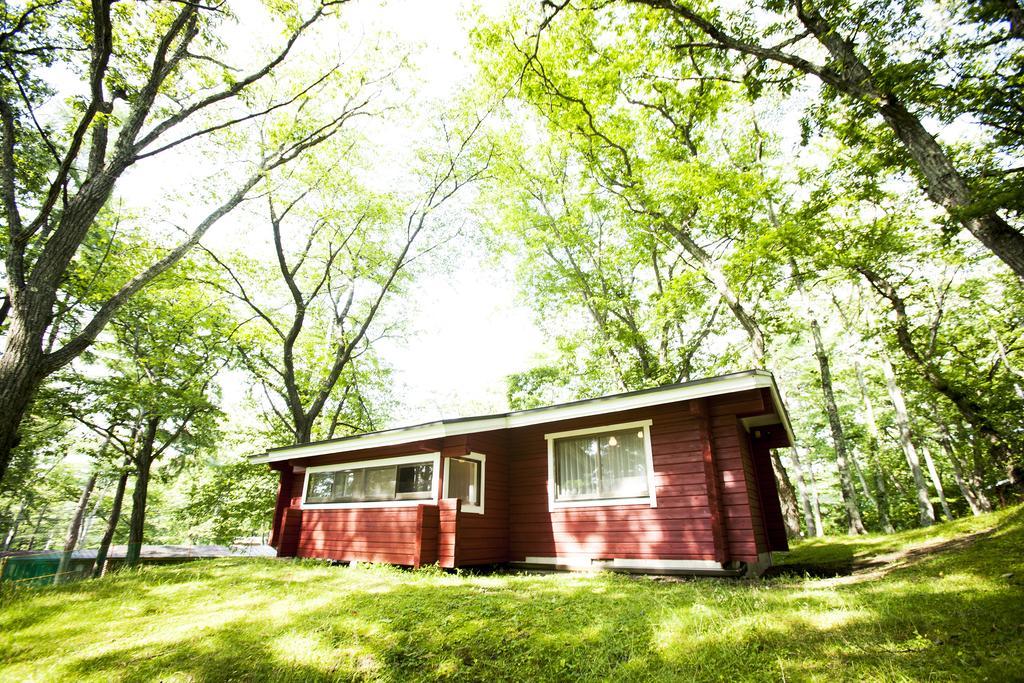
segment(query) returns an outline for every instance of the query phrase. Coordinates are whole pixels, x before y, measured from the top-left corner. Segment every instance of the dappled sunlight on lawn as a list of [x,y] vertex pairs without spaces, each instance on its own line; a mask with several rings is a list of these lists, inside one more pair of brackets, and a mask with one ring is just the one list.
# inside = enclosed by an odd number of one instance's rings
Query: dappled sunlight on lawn
[[970,544],[933,556],[920,556],[873,573],[828,579],[803,579],[792,576],[765,581],[692,580],[664,581],[605,574],[494,574],[446,573],[434,568],[412,571],[376,566],[332,567],[320,562],[234,559],[147,568],[77,584],[0,595],[0,680],[273,680],[296,681],[372,679],[701,680],[721,678],[807,680],[908,680],[999,677],[1024,657],[1024,591],[1019,580],[1003,576],[1018,565],[1024,531],[1018,514],[1012,523]]

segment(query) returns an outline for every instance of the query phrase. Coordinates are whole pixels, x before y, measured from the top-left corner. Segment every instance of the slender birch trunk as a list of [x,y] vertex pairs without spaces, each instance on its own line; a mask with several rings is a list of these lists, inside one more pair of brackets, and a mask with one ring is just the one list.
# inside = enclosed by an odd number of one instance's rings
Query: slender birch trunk
[[840,483],[841,494],[846,513],[849,534],[861,534],[866,533],[856,498],[846,440],[834,394],[829,359],[824,345],[818,320],[804,287],[803,276],[795,260],[790,257],[790,263],[796,288],[807,312],[816,356],[819,366],[821,388],[833,442]]
[[968,503],[973,515],[977,516],[992,509],[990,504],[981,491],[974,489],[973,484],[966,476],[959,458],[953,449],[948,428],[940,419],[940,444],[951,464],[955,480],[963,496]]
[[104,492],[102,486],[97,495],[93,496],[94,502],[91,510],[83,521],[78,541],[77,549],[82,549],[88,541],[88,535],[91,530],[103,501],[104,496]]
[[914,480],[917,498],[920,524],[924,526],[929,526],[935,523],[935,513],[931,502],[927,485],[920,465],[920,461],[913,443],[909,417],[904,398],[902,392],[896,382],[894,371],[888,359],[882,356],[879,361],[882,368],[891,402],[894,408],[899,434],[899,441]]
[[878,503],[875,496],[870,489],[863,473],[861,465],[856,456],[855,451],[851,450],[850,455],[850,461],[854,472],[860,485],[863,495],[874,507],[878,508]]
[[805,481],[801,467],[797,466],[798,457],[794,455],[793,460],[793,470],[796,476],[797,488],[800,494],[801,508],[804,522],[805,536],[809,537],[814,534],[815,528],[814,520],[808,487],[808,483]]
[[792,483],[778,453],[778,449],[771,449],[771,456],[772,465],[777,483],[783,518],[788,538],[801,538],[801,531],[795,491]]
[[126,458],[122,466],[121,471],[116,487],[111,510],[107,523],[106,529],[99,546],[92,574],[93,578],[99,578],[105,573],[107,556],[120,518],[128,478],[130,474],[130,458]]
[[949,507],[944,491],[941,480],[930,451],[927,445],[922,444],[922,451],[924,458],[933,486],[938,494],[943,512],[947,520],[952,520],[954,517]]
[[866,533],[857,502],[852,479],[846,440],[834,395],[828,356],[825,351],[818,320],[811,318],[811,329],[815,347],[815,352],[819,365],[821,386],[835,450],[837,467],[840,481],[841,494],[846,512],[849,534],[861,534]]
[[885,473],[880,464],[876,462],[874,473],[875,485],[876,485],[880,522],[884,532],[889,533],[895,532],[895,528],[891,521],[889,510],[889,503],[888,492]]
[[813,532],[816,537],[823,537],[824,533],[819,499],[813,469],[799,454],[799,448],[794,446],[791,451],[801,480],[807,483],[805,493],[809,492],[810,520],[808,524],[808,533]]
[[881,440],[874,409],[860,363],[855,361],[854,366],[864,408],[864,415],[868,430],[870,458],[874,471],[877,494],[876,504],[882,529],[887,533],[893,533],[895,529],[891,522],[889,511],[888,493],[885,481],[885,475],[879,457],[879,451]]
[[78,540],[84,516],[98,476],[96,469],[90,475],[84,487],[74,514],[69,526],[62,554],[55,579],[55,584],[63,581],[63,577],[69,565]]
[[32,497],[30,496],[23,502],[13,520],[4,542],[3,550],[6,551],[10,550],[17,535],[18,530],[28,508],[32,501]]

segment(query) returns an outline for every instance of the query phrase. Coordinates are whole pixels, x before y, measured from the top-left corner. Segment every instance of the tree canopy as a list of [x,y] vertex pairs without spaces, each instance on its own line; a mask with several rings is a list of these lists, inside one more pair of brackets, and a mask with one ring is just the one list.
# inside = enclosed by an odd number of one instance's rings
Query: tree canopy
[[[892,530],[989,510],[1020,482],[1024,465],[1024,234],[1022,228],[1024,17],[1016,2],[765,1],[741,6],[716,0],[520,1],[463,18],[465,78],[442,83],[444,70],[419,61],[424,48],[358,24],[379,10],[341,1],[234,3],[54,2],[23,0],[0,7],[0,537],[7,548],[160,540],[222,543],[268,531],[276,480],[243,458],[264,448],[305,443],[415,422],[417,398],[405,391],[401,350],[439,333],[415,308],[458,272],[492,273],[530,315],[547,344],[507,378],[503,399],[474,412],[499,412],[675,383],[758,366],[774,372],[796,424],[797,444],[772,456],[790,534]],[[485,327],[488,313],[466,307],[456,327]]]

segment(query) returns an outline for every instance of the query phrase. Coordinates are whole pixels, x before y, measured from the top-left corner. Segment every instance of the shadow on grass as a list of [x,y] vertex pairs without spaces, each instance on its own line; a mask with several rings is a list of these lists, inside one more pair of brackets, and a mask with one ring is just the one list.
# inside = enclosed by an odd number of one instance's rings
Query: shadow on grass
[[[918,558],[881,579],[845,585],[809,580],[734,582],[716,580],[664,583],[613,576],[448,575],[380,569],[334,568],[305,563],[231,561],[158,569],[78,586],[59,587],[30,599],[31,614],[0,615],[0,631],[7,631],[16,646],[0,653],[0,678],[29,670],[39,679],[68,680],[436,680],[636,680],[979,679],[1007,680],[1024,654],[1024,585],[1004,574],[1024,572],[1024,513],[1022,509],[992,534],[968,546]],[[89,623],[83,610],[102,610],[103,623]]]

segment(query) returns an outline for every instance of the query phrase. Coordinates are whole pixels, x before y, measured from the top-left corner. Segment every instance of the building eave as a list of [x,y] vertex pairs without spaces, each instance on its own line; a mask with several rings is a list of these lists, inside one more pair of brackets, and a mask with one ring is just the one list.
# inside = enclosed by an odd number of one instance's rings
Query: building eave
[[504,429],[509,429],[616,412],[625,411],[755,389],[769,389],[778,416],[792,443],[794,438],[789,418],[772,374],[764,370],[752,370],[723,376],[700,379],[685,383],[503,414],[444,420],[301,445],[272,449],[265,453],[249,456],[252,463],[271,463],[404,444],[412,442]]

